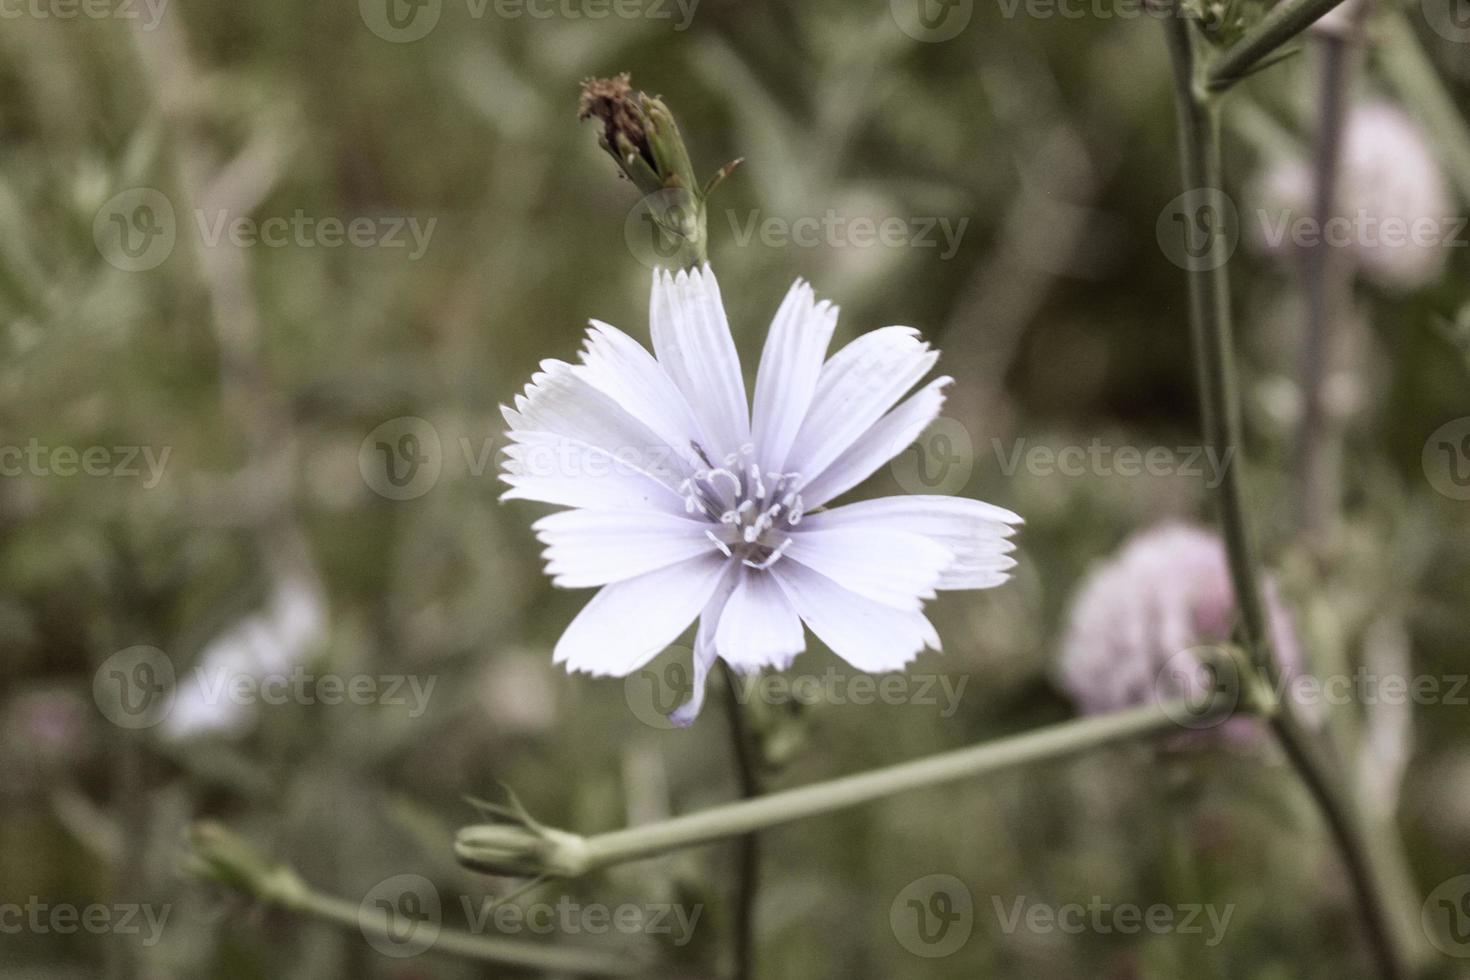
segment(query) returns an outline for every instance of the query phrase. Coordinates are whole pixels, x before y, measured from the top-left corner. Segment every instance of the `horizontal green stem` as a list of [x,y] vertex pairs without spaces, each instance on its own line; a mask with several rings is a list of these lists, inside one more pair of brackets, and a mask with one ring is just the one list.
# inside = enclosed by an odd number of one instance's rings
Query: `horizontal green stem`
[[1344,0],[1286,0],[1276,5],[1238,41],[1214,60],[1207,73],[1207,87],[1216,92],[1228,88],[1243,78],[1259,63],[1274,53],[1321,17],[1340,4]]
[[[1205,712],[1182,701],[1154,704],[1105,715],[1077,719],[985,743],[867,772],[734,802],[663,821],[582,838],[560,849],[569,856],[552,873],[571,875],[737,837],[809,817],[827,814],[905,792],[1073,754],[1124,740],[1181,731],[1179,719],[1187,716],[1195,723],[1207,723],[1229,712],[1223,703]],[[462,830],[456,847],[461,861],[469,867],[488,870],[476,857],[475,840],[485,828],[470,827]]]

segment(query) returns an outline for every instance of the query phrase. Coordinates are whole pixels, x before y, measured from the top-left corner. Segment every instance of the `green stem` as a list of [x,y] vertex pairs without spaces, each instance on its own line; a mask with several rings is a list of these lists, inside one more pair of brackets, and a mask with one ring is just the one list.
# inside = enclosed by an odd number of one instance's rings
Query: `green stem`
[[[754,920],[760,861],[758,836],[752,833],[742,836],[738,842],[739,864],[735,913],[735,980],[749,980],[754,974],[755,939]],[[727,710],[731,741],[737,767],[742,799],[752,799],[761,795],[757,747],[746,722],[743,706],[738,695],[737,678],[728,665],[721,661],[727,695]]]
[[[1250,527],[1245,508],[1239,400],[1233,349],[1226,239],[1213,228],[1207,260],[1189,272],[1190,322],[1199,380],[1205,444],[1230,462],[1219,490],[1219,511],[1242,628],[1258,671],[1276,691],[1281,689],[1253,551]],[[1408,977],[1385,896],[1359,817],[1349,796],[1296,719],[1293,701],[1283,697],[1270,721],[1273,732],[1319,808],[1360,901],[1369,944],[1385,980],[1401,980]],[[1174,71],[1182,178],[1186,190],[1218,190],[1221,186],[1217,101],[1195,88],[1195,61],[1189,22],[1180,16],[1163,21]]]
[[[192,855],[185,868],[200,876],[237,890],[262,903],[342,927],[359,935],[381,937],[396,945],[402,942],[401,929],[394,930],[384,910],[319,892],[311,887],[289,866],[270,864],[239,836],[215,823],[199,823],[190,830]],[[607,976],[634,976],[645,972],[646,966],[628,949],[580,949],[440,928],[427,951],[547,972]]]
[[[1343,261],[1342,251],[1323,239],[1304,252],[1303,266],[1306,320],[1299,367],[1303,409],[1297,435],[1295,464],[1300,496],[1298,519],[1302,533],[1313,539],[1328,537],[1335,525],[1340,495],[1336,474],[1339,437],[1337,419],[1329,417],[1324,388],[1332,350],[1332,325],[1351,302],[1351,276]],[[1316,228],[1325,228],[1336,211],[1336,190],[1339,177],[1342,141],[1348,112],[1349,94],[1359,48],[1353,39],[1332,34],[1322,37],[1315,47],[1320,57],[1317,96],[1318,123],[1312,150],[1312,215]]]
[[1418,117],[1428,137],[1435,145],[1442,163],[1466,204],[1470,204],[1470,130],[1455,101],[1440,78],[1403,11],[1393,9],[1386,11],[1379,24],[1382,39],[1376,49],[1379,65],[1405,106]]
[[[430,951],[471,959],[548,972],[604,976],[632,976],[643,972],[643,968],[615,951],[604,952],[553,946],[441,928],[434,940]],[[353,931],[370,932],[394,942],[403,937],[391,928],[385,913],[380,910],[365,910],[353,902],[306,889],[281,907]]]
[[1013,736],[867,772],[724,805],[659,822],[583,838],[578,872],[582,873],[756,832],[805,818],[823,815],[914,790],[1090,750],[1109,743],[1179,731],[1178,717],[1200,718],[1199,707],[1172,701],[1164,705],[1154,704],[1111,714],[1073,720]]
[[1238,41],[1231,46],[1216,59],[1208,71],[1207,84],[1210,91],[1223,91],[1242,79],[1256,66],[1344,0],[1285,0],[1276,5]]

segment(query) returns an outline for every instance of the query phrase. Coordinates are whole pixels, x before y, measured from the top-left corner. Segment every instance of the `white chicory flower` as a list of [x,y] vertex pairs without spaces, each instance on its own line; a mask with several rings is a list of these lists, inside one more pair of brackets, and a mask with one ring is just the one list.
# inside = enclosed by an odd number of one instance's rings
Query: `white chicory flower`
[[826,359],[839,311],[798,279],[775,313],[759,366],[752,410],[715,275],[704,269],[654,274],[650,318],[654,354],[615,327],[593,320],[579,365],[549,359],[504,415],[511,431],[501,478],[511,487],[502,499],[523,498],[569,507],[534,523],[556,586],[601,588],[557,642],[553,661],[597,676],[627,676],[659,654],[697,618],[693,696],[672,718],[687,725],[700,710],[707,673],[718,656],[742,673],[786,666],[806,647],[802,622],[839,656],[863,672],[900,669],[927,647],[939,650],[940,639],[921,608],[938,590],[991,588],[1007,581],[1016,513],[977,500],[908,494],[825,508],[909,446],[939,413],[950,377],[937,378],[905,399],[939,357],[911,327],[874,329]]

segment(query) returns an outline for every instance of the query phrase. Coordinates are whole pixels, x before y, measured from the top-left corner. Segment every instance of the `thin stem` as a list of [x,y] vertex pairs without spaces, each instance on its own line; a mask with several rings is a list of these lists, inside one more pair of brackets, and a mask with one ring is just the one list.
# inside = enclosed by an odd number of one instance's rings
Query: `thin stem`
[[1375,50],[1382,71],[1401,98],[1403,105],[1418,117],[1428,137],[1436,147],[1441,162],[1465,203],[1470,204],[1470,130],[1464,117],[1435,69],[1404,12],[1395,7],[1385,12],[1378,26],[1381,31],[1381,39]]
[[[185,866],[199,876],[230,887],[266,905],[331,923],[370,938],[381,938],[398,948],[405,940],[401,921],[395,926],[384,909],[370,903],[356,903],[312,889],[290,866],[270,864],[241,837],[218,824],[202,823],[191,829],[192,858]],[[608,976],[631,976],[642,972],[646,966],[631,949],[579,949],[437,927],[426,951],[550,972]],[[432,928],[428,921],[415,923],[414,928]]]
[[[1225,236],[1212,229],[1212,246],[1205,261],[1188,273],[1191,329],[1200,385],[1201,409],[1206,445],[1231,461],[1220,486],[1219,509],[1242,626],[1257,669],[1276,691],[1280,688],[1245,509],[1243,464],[1239,453],[1241,428],[1234,358]],[[1296,720],[1292,700],[1283,697],[1270,722],[1274,733],[1322,813],[1361,904],[1368,942],[1385,980],[1399,980],[1408,976],[1373,858],[1350,798]],[[1220,189],[1218,117],[1214,100],[1195,89],[1195,64],[1189,21],[1176,16],[1163,21],[1174,71],[1182,177],[1186,189]]]
[[[548,972],[604,976],[631,976],[643,973],[645,968],[619,951],[604,952],[561,947],[441,928],[432,942],[431,951],[459,957]],[[307,889],[283,908],[354,931],[373,934],[395,944],[403,942],[402,926],[393,927],[383,910],[362,908],[356,903]]]
[[[1332,324],[1350,301],[1351,280],[1343,266],[1341,251],[1322,237],[1302,256],[1306,315],[1299,371],[1303,410],[1298,432],[1295,463],[1300,494],[1299,526],[1306,535],[1317,537],[1329,532],[1335,520],[1338,498],[1335,470],[1336,425],[1328,416],[1324,392],[1332,346]],[[1320,38],[1317,45],[1320,55],[1317,102],[1319,115],[1313,148],[1312,215],[1316,228],[1325,228],[1335,212],[1343,133],[1347,116],[1348,96],[1358,48],[1354,40],[1334,33]]]
[[[1344,0],[1285,0],[1275,6],[1238,41],[1217,58],[1209,70],[1207,84],[1210,91],[1223,91],[1243,78],[1255,67]],[[1185,27],[1184,18],[1180,17],[1181,25]]]
[[1172,702],[1064,722],[993,741],[867,772],[753,798],[650,824],[583,838],[581,873],[714,842],[837,811],[914,790],[1086,751],[1109,743],[1179,731],[1179,718],[1208,719],[1195,704]]
[[[754,917],[760,859],[758,838],[753,832],[742,836],[738,843],[738,871],[734,934],[736,980],[750,980],[754,975],[755,938]],[[722,661],[727,698],[726,704],[732,748],[736,763],[742,799],[752,799],[761,795],[758,750],[746,723],[743,706],[738,695],[737,680],[729,666]]]

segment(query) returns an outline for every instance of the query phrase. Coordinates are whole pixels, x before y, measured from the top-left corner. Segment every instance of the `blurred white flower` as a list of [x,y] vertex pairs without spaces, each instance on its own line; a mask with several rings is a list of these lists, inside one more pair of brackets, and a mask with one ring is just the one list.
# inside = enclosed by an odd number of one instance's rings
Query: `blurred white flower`
[[326,608],[317,584],[295,575],[281,580],[263,611],[247,616],[210,642],[200,654],[198,666],[180,679],[175,700],[162,726],[165,736],[178,739],[214,734],[231,735],[240,733],[254,721],[257,703],[230,696],[236,678],[248,678],[257,682],[268,677],[287,674],[302,664],[326,634]]
[[1258,180],[1257,197],[1263,206],[1251,228],[1259,244],[1269,252],[1289,254],[1322,240],[1348,251],[1362,275],[1383,288],[1408,291],[1430,284],[1439,277],[1447,257],[1447,245],[1462,231],[1455,206],[1441,169],[1421,129],[1405,112],[1388,102],[1370,101],[1352,106],[1343,136],[1336,216],[1332,224],[1320,229],[1311,224],[1312,178],[1306,161],[1281,160]]
[[887,327],[864,334],[829,359],[824,358],[839,312],[798,279],[776,312],[760,362],[752,411],[716,279],[707,265],[702,271],[654,274],[650,318],[655,356],[612,326],[594,321],[579,365],[549,359],[506,415],[512,442],[504,466],[505,495],[572,507],[535,522],[555,585],[602,588],[569,626],[555,648],[554,661],[594,675],[625,676],[650,661],[697,619],[694,696],[672,716],[681,725],[692,721],[702,702],[706,676],[717,656],[741,672],[788,665],[805,646],[802,623],[853,667],[874,672],[898,669],[940,640],[921,608],[939,589],[986,589],[1007,581],[1015,513],[979,501],[941,496],[891,497],[818,510],[905,450],[938,414],[949,378],[940,378],[904,399],[939,357],[908,327]]
[[[1085,714],[1106,713],[1175,697],[1197,696],[1203,692],[1187,688],[1191,682],[1205,676],[1203,671],[1181,669],[1179,658],[1196,658],[1194,651],[1230,642],[1238,617],[1224,544],[1216,534],[1183,524],[1166,524],[1133,536],[1118,554],[1089,573],[1071,604],[1059,668],[1059,683]],[[1289,680],[1299,675],[1302,657],[1293,625],[1272,581],[1264,587],[1274,649],[1283,677]],[[1253,732],[1249,719],[1231,719],[1224,727],[1232,737]]]

